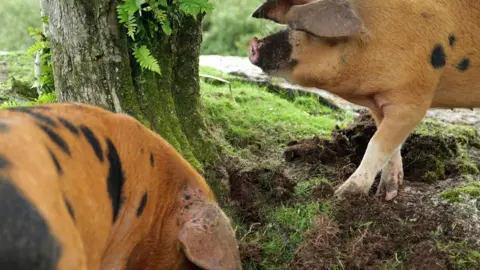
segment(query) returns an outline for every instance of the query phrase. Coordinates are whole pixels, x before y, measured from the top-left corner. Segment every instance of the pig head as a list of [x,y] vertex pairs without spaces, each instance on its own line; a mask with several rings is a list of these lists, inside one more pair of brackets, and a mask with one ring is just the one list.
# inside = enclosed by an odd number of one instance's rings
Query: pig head
[[[268,74],[284,77],[292,82],[308,86],[332,84],[339,75],[339,66],[347,59],[342,59],[340,48],[356,42],[351,37],[366,30],[363,23],[354,10],[347,2],[339,0],[312,1],[306,0],[268,0],[253,13],[253,17],[266,19],[286,25],[290,27],[263,39],[253,38],[249,48],[249,60]],[[343,44],[344,46],[336,46]]]

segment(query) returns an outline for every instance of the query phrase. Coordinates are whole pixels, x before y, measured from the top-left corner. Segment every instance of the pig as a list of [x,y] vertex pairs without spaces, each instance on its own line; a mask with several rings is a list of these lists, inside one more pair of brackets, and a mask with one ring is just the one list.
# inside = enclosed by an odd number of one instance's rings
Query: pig
[[404,142],[425,116],[428,108],[472,108],[480,106],[480,1],[474,0],[267,0],[253,12],[252,17],[272,21],[285,26],[283,30],[261,39],[254,37],[249,45],[249,61],[270,75],[281,77],[294,84],[326,90],[350,102],[367,108],[376,124],[377,130],[369,142],[361,163],[353,174],[335,190],[335,197],[342,199],[348,193],[367,195],[377,174],[381,171],[381,179],[376,193],[388,202],[397,196],[404,179],[401,149]]

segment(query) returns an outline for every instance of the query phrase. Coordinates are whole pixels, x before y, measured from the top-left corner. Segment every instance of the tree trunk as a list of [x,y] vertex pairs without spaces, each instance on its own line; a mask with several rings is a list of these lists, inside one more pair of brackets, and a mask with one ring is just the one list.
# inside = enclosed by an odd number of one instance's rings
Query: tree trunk
[[118,23],[116,7],[119,1],[105,0],[42,0],[48,16],[52,55],[52,61],[57,99],[63,102],[81,102],[98,105],[107,109],[130,114],[165,138],[194,166],[201,169],[201,164],[213,158],[212,144],[203,136],[206,126],[200,111],[198,66],[199,62],[199,51],[201,40],[201,18],[196,19],[189,17],[183,19],[179,25],[173,25],[172,35],[168,37],[161,32],[157,33],[148,40],[141,42],[149,47],[154,57],[159,60],[162,75],[141,69],[134,59],[125,28]]

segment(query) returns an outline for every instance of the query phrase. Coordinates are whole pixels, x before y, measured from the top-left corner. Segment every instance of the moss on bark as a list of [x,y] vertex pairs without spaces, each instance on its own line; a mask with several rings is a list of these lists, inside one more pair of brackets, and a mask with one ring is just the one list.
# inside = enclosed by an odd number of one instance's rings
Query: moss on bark
[[99,1],[83,0],[70,1],[56,0],[43,0],[49,16],[52,45],[52,57],[57,95],[60,101],[74,101],[95,104],[114,111],[128,113],[159,134],[169,142],[196,168],[202,170],[202,164],[215,158],[212,144],[207,141],[205,134],[206,126],[200,111],[200,100],[198,71],[201,36],[201,16],[196,20],[190,17],[183,18],[178,25],[174,25],[172,35],[167,37],[162,32],[148,33],[142,43],[150,48],[152,54],[159,62],[162,71],[161,75],[146,70],[142,70],[132,57],[132,46],[127,39],[126,30],[118,22],[116,16],[116,1],[103,0]]

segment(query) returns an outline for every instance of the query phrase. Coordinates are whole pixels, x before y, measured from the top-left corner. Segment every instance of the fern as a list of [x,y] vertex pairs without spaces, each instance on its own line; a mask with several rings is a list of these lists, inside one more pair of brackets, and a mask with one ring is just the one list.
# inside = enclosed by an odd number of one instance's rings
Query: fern
[[[47,93],[54,91],[54,79],[51,59],[50,46],[50,42],[43,32],[43,28],[33,28],[31,27],[28,29],[31,36],[35,39],[35,43],[28,48],[27,53],[30,55],[34,55],[40,52],[41,53],[40,62],[35,64],[40,65],[41,74],[39,78],[35,82],[32,87],[41,89]],[[43,15],[42,20],[43,23],[48,24],[48,17]]]
[[137,24],[135,16],[135,13],[140,10],[140,8],[137,4],[137,0],[124,0],[124,4],[118,6],[117,9],[118,16],[119,22],[125,24],[125,25],[127,29],[127,33],[133,40],[135,39],[135,35],[137,28]]
[[149,49],[144,45],[143,45],[138,48],[134,48],[133,53],[133,55],[139,64],[141,68],[147,69],[157,73],[161,74],[160,68],[158,63],[156,59],[152,56]]
[[179,4],[179,7],[182,12],[188,15],[195,16],[202,13],[207,13],[212,11],[213,9],[213,5],[207,1],[205,0],[178,0]]
[[[139,46],[146,33],[151,33],[160,29],[165,35],[170,36],[175,31],[172,27],[178,19],[184,15],[196,17],[198,14],[211,12],[214,6],[207,0],[174,0],[171,4],[166,0],[122,0],[121,4],[117,6],[117,15],[119,22],[125,26],[128,36],[134,41],[135,45],[133,52],[134,57],[142,69],[146,69],[161,74],[161,71],[157,60],[151,54],[150,50],[144,45]],[[147,17],[142,13],[149,13],[152,15]]]
[[37,41],[29,47],[27,51],[27,52],[29,55],[33,55],[39,51],[50,47],[50,42],[46,41]]

